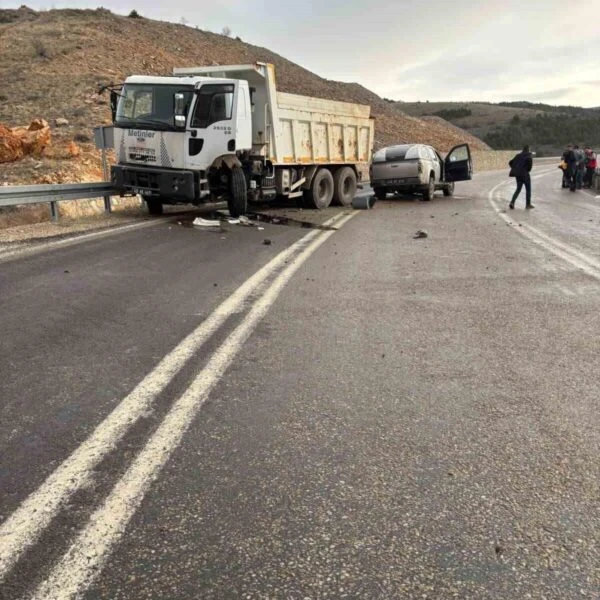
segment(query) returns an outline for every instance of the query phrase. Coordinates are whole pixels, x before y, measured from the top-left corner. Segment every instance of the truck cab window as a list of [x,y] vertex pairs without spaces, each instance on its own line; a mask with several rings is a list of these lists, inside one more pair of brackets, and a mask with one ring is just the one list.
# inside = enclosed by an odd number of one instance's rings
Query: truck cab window
[[139,84],[132,83],[124,86],[117,106],[116,121],[117,125],[134,127],[138,126],[146,128],[158,125],[164,128],[172,127],[174,115],[174,104],[173,97],[175,93],[183,93],[185,97],[185,107],[184,112],[186,116],[193,97],[192,87],[174,85]]
[[234,93],[234,86],[230,84],[208,84],[201,87],[197,95],[196,105],[191,126],[199,128],[205,128],[216,122],[232,119],[232,113]]

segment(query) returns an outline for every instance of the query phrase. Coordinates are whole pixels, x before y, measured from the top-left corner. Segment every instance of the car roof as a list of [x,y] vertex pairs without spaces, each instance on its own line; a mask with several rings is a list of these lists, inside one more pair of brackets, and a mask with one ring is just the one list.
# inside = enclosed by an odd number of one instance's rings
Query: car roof
[[400,150],[404,149],[408,150],[410,147],[422,145],[423,144],[417,144],[413,143],[411,144],[398,144],[385,147],[383,150]]

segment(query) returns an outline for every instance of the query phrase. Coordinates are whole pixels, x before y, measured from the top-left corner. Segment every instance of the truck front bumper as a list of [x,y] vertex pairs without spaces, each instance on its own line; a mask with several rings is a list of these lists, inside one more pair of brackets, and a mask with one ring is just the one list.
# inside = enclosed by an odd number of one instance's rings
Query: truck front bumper
[[125,165],[111,166],[111,181],[113,186],[124,193],[131,193],[183,201],[194,201],[196,197],[196,187],[194,183],[194,173],[190,171],[150,168]]

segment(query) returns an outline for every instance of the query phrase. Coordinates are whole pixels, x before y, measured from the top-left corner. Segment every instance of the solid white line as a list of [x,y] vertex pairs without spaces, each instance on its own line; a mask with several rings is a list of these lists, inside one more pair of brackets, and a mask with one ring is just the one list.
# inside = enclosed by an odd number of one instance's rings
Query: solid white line
[[[80,595],[99,574],[113,547],[121,538],[128,523],[171,455],[180,444],[191,423],[214,387],[230,365],[246,341],[274,303],[285,286],[296,272],[305,262],[334,232],[329,230],[317,238],[281,272],[263,295],[258,299],[242,322],[223,343],[173,407],[124,475],[117,483],[101,507],[96,510],[85,527],[60,561],[32,596],[32,600],[66,600]],[[340,226],[357,214],[353,213],[341,219]]]
[[533,227],[525,223],[520,223],[520,226],[515,226],[512,219],[503,212],[494,200],[494,196],[499,188],[511,182],[506,180],[496,186],[489,192],[488,199],[491,205],[499,216],[516,231],[534,243],[562,259],[578,269],[595,278],[600,280],[600,263],[579,250],[571,246],[553,238]]
[[[34,543],[69,498],[86,484],[90,473],[104,458],[135,423],[142,416],[150,409],[153,402],[188,361],[230,316],[242,310],[246,301],[268,278],[276,273],[295,254],[302,251],[314,238],[322,234],[322,230],[313,230],[279,254],[247,280],[202,323],[159,362],[157,366],[144,378],[96,428],[92,434],[50,475],[38,489],[28,496],[0,527],[0,582],[26,549]],[[341,213],[328,220],[324,225],[329,226],[335,224],[345,216]]]
[[543,177],[551,173],[556,173],[554,172],[559,170],[557,168],[555,169],[550,169],[543,171],[538,171],[534,173],[536,174],[532,174],[531,178],[534,179],[538,179]]
[[[93,239],[130,231],[131,230],[144,228],[164,223],[166,219],[153,219],[153,220],[118,226],[114,226],[100,231],[78,234],[57,240],[52,240],[45,242],[37,242],[32,246],[23,246],[18,248],[5,250],[0,253],[0,263],[15,259],[26,257],[46,251],[61,247],[76,245]],[[27,240],[24,240],[23,244],[27,244]]]

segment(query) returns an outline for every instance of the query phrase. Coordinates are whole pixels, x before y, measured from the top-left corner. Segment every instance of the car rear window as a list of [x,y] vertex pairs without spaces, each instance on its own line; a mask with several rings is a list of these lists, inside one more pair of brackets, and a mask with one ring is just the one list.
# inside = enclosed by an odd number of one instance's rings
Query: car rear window
[[380,150],[375,153],[373,157],[373,162],[389,162],[406,160],[419,158],[418,146],[412,145],[399,145],[397,146],[391,146]]

